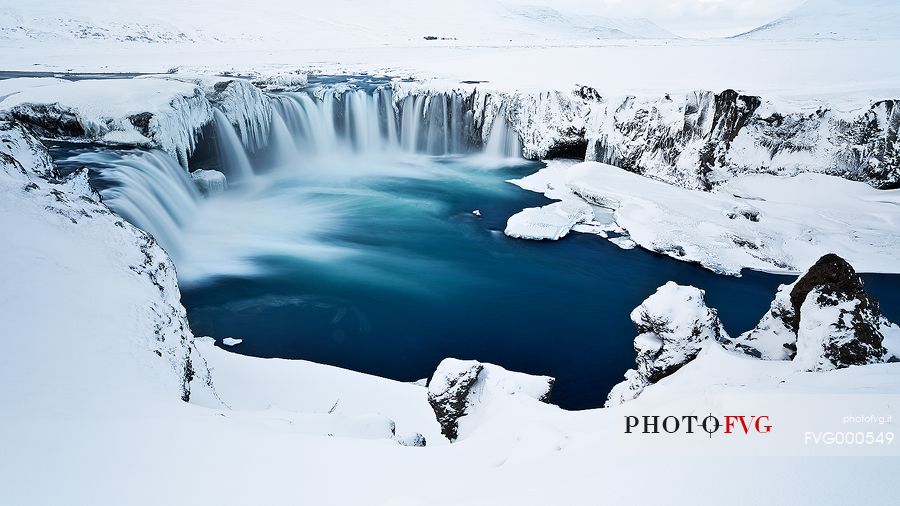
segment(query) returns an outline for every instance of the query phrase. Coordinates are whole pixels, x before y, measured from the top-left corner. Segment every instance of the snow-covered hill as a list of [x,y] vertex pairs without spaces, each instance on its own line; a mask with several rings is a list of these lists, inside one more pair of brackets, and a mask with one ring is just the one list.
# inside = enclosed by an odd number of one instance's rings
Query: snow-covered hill
[[742,39],[777,40],[832,39],[844,40],[848,39],[871,40],[895,40],[900,38],[900,3],[895,0],[809,0],[803,4],[780,18],[736,37]]
[[648,20],[618,19],[563,14],[549,7],[509,7],[498,1],[459,0],[449,6],[436,2],[418,2],[410,0],[385,0],[375,6],[349,0],[318,2],[269,1],[263,9],[250,2],[231,0],[200,0],[187,3],[173,0],[162,0],[157,2],[96,0],[8,3],[0,11],[0,40],[40,40],[48,43],[64,41],[104,41],[129,44],[159,44],[190,43],[210,45],[275,46],[351,47],[426,40],[451,40],[466,43],[515,40],[530,41],[625,38],[665,38],[673,36]]

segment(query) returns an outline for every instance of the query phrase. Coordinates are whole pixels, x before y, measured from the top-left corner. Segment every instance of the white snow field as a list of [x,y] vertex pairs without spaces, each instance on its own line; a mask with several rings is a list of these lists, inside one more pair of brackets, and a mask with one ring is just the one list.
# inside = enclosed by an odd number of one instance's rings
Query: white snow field
[[[171,262],[152,240],[108,211],[85,184],[84,172],[54,183],[48,159],[33,137],[7,122],[3,126],[0,214],[0,250],[11,253],[0,266],[5,289],[0,311],[6,352],[0,357],[0,430],[3,434],[0,485],[9,504],[183,504],[201,501],[222,504],[586,504],[636,502],[695,503],[697,486],[708,501],[730,501],[755,482],[754,500],[816,504],[889,501],[898,464],[896,444],[842,445],[810,442],[813,433],[847,430],[847,416],[894,416],[900,395],[897,364],[880,364],[808,374],[789,361],[763,361],[730,352],[711,342],[678,373],[647,387],[638,399],[615,408],[568,412],[520,393],[540,377],[517,385],[521,377],[494,367],[460,426],[459,440],[451,445],[440,433],[423,385],[401,383],[307,362],[248,358],[214,347],[208,339],[195,339],[187,326]],[[626,416],[709,415],[769,416],[772,432],[742,434],[625,434]],[[889,431],[895,426],[859,422],[852,431]],[[848,460],[850,455],[886,456],[882,459]],[[420,441],[424,435],[426,447],[407,446]]]
[[[884,28],[877,37],[848,35],[839,40],[824,35],[807,37],[786,31],[764,40],[736,39],[695,40],[675,38],[646,20],[598,18],[570,12],[490,1],[464,0],[448,6],[438,1],[392,0],[361,8],[355,0],[320,2],[268,1],[264,8],[238,0],[212,0],[143,2],[139,0],[85,0],[32,2],[0,1],[0,69],[21,71],[134,72],[158,73],[173,69],[244,73],[302,69],[334,73],[372,73],[458,83],[465,80],[486,82],[492,89],[523,90],[568,90],[575,84],[592,86],[605,95],[679,93],[701,89],[720,91],[729,88],[776,97],[814,97],[846,100],[894,97],[900,89],[900,69],[891,64],[898,48],[895,26],[896,15],[891,0],[844,1],[844,9],[858,11],[854,26],[865,27],[877,20]],[[845,17],[837,17],[832,24],[845,26]],[[818,13],[816,1],[805,12]],[[827,15],[817,15],[812,22],[818,23]]]
[[[60,181],[45,150],[32,134],[4,119],[0,123],[0,504],[88,504],[511,505],[682,504],[890,504],[896,501],[900,442],[894,439],[900,414],[900,364],[884,363],[813,372],[793,361],[755,359],[705,339],[696,357],[675,373],[643,388],[638,398],[608,408],[569,412],[535,398],[548,381],[486,365],[489,376],[478,374],[455,443],[444,437],[423,382],[403,383],[309,362],[246,357],[215,346],[189,329],[173,263],[155,240],[111,212],[91,189],[84,171]],[[235,0],[79,0],[35,2],[0,0],[0,71],[179,73],[173,75],[74,82],[53,77],[0,80],[0,114],[38,106],[78,125],[86,140],[161,148],[185,163],[200,128],[222,113],[248,147],[268,135],[271,107],[260,90],[246,82],[208,76],[228,72],[254,77],[266,90],[298,85],[308,72],[377,74],[419,81],[396,84],[395,91],[465,89],[517,101],[525,149],[537,154],[565,129],[592,126],[600,111],[573,101],[571,89],[589,85],[615,105],[631,98],[668,118],[657,104],[695,91],[734,89],[766,96],[766,109],[852,120],[876,101],[900,97],[896,3],[885,0],[850,2],[815,0],[766,27],[729,40],[680,40],[646,20],[600,18],[472,0],[441,2],[392,0],[375,3],[270,1],[263,5]],[[899,272],[900,193],[814,172],[825,158],[789,156],[777,174],[728,174],[708,193],[679,177],[663,182],[599,163],[558,161],[515,184],[561,201],[511,217],[508,235],[556,240],[573,231],[605,235],[623,248],[638,245],[733,275],[743,268],[800,273],[826,251],[836,251],[861,271]],[[626,433],[629,417],[764,416],[772,431]],[[220,174],[197,174],[208,192],[226,187]],[[128,117],[149,112],[153,118],[142,131]],[[739,139],[737,149],[756,157],[749,139]],[[633,339],[605,335],[599,314],[596,339]],[[445,370],[432,383],[435,389],[452,378]],[[472,365],[477,356],[442,366]],[[486,100],[495,116],[500,102]]]
[[[613,231],[618,239],[624,236],[643,248],[699,264],[720,273],[738,275],[743,268],[774,272],[800,273],[826,253],[833,252],[845,258],[861,272],[900,272],[897,253],[900,248],[900,190],[877,190],[866,184],[822,174],[804,173],[793,176],[779,176],[763,174],[739,176],[709,192],[687,189],[643,177],[610,165],[594,162],[549,161],[547,167],[534,174],[512,182],[525,189],[539,192],[560,202],[539,208],[527,209],[509,218],[506,235],[530,239],[560,239],[572,229],[604,236]],[[593,206],[594,212],[585,212],[586,202]]]

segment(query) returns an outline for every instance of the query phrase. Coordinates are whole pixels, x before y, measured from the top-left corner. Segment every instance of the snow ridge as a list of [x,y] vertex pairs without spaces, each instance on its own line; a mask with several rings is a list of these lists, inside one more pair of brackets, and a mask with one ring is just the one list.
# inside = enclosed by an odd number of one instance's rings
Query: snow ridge
[[[124,369],[134,368],[155,370],[168,391],[186,401],[195,396],[215,401],[216,397],[207,368],[195,345],[180,298],[174,267],[167,255],[151,236],[125,222],[106,207],[91,187],[85,169],[61,180],[44,147],[31,133],[13,121],[0,120],[0,186],[7,213],[4,226],[14,242],[20,234],[41,234],[51,231],[43,240],[60,242],[59,250],[78,258],[83,240],[122,245],[122,250],[105,261],[117,275],[116,282],[105,281],[112,286],[121,283],[131,288],[126,297],[138,300],[131,315],[123,315],[133,320],[118,330],[127,335],[113,346],[136,346],[137,355],[120,363],[106,364],[105,369],[113,377]],[[29,276],[27,269],[7,273],[4,277],[17,286],[25,286],[26,282],[18,280],[19,276]],[[62,283],[73,274],[63,272],[58,274]],[[127,329],[135,325],[138,330],[132,335],[127,334]],[[77,364],[56,365],[61,368],[77,367]],[[76,285],[59,288],[65,290],[78,289]],[[67,318],[62,311],[57,318]],[[88,350],[99,343],[91,343]]]

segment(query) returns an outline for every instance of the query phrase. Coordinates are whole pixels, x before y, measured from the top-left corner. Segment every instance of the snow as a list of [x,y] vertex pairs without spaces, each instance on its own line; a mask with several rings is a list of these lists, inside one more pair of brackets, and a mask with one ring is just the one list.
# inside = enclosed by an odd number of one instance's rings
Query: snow
[[[754,359],[706,341],[694,359],[622,406],[571,413],[536,400],[548,380],[482,363],[457,443],[446,442],[428,401],[429,388],[311,363],[240,356],[192,335],[181,302],[173,265],[155,241],[109,212],[92,192],[82,171],[63,183],[54,180],[49,158],[32,136],[6,122],[0,124],[0,317],[4,350],[0,363],[0,433],[0,485],[9,504],[438,504],[696,504],[698,490],[708,502],[730,502],[751,483],[756,503],[889,504],[897,493],[890,477],[900,470],[897,445],[811,445],[803,436],[811,430],[892,430],[893,425],[845,424],[847,415],[895,416],[900,396],[900,365],[878,364],[811,373],[788,361]],[[264,7],[234,0],[182,2],[73,0],[4,4],[0,10],[1,69],[12,70],[165,72],[179,66],[179,74],[110,81],[64,81],[54,78],[0,80],[0,109],[26,113],[28,104],[51,106],[96,141],[154,145],[184,160],[215,110],[223,112],[251,151],[267,136],[271,113],[263,94],[243,80],[208,76],[227,71],[251,77],[264,87],[298,86],[306,72],[359,72],[426,79],[432,91],[476,80],[489,125],[505,98],[518,106],[507,111],[531,154],[613,119],[598,105],[569,94],[576,84],[593,87],[615,109],[631,95],[660,112],[660,125],[678,125],[678,107],[665,103],[665,96],[731,88],[765,95],[767,111],[813,112],[826,106],[837,120],[858,118],[876,100],[900,96],[896,38],[887,4],[868,1],[880,40],[778,41],[596,40],[622,31],[651,38],[666,34],[640,21],[600,21],[547,10],[516,13],[499,4],[463,0],[452,5],[393,0],[366,9],[346,0],[314,4],[273,0]],[[571,229],[607,235],[620,246],[638,245],[733,274],[744,268],[799,271],[824,251],[836,250],[862,271],[897,272],[897,191],[877,191],[866,185],[814,173],[787,177],[738,174],[709,193],[675,187],[601,164],[555,163],[518,183],[562,202],[529,212],[525,224],[562,238]],[[707,414],[767,414],[774,425],[773,433],[746,437],[624,434],[624,416]],[[665,288],[655,304],[687,326],[691,311],[680,314],[686,290]],[[734,139],[733,156],[766,162],[751,135]],[[826,158],[784,152],[773,166],[809,167]],[[900,349],[900,327],[886,327],[885,347]],[[661,340],[642,331],[636,346],[654,352]],[[146,111],[153,117],[145,132],[128,118]],[[868,37],[854,19],[848,37]],[[585,200],[589,200],[594,219],[580,219]],[[891,457],[846,462],[844,455]],[[457,40],[424,41],[425,34]]]
[[808,294],[800,309],[802,316],[797,334],[797,354],[793,361],[799,370],[812,371],[834,369],[834,365],[826,359],[826,347],[829,339],[833,339],[835,333],[840,332],[839,327],[847,329],[840,334],[848,334],[852,336],[852,311],[858,306],[858,301],[844,301],[838,304],[831,306],[819,304],[817,300],[821,294],[815,290]]
[[207,197],[224,192],[227,188],[227,180],[225,175],[219,171],[207,169],[198,169],[191,172],[191,178],[201,194]]
[[[535,400],[526,377],[489,368],[473,425],[461,424],[466,438],[450,445],[442,436],[427,400],[427,388],[306,362],[244,357],[215,347],[209,339],[193,339],[183,317],[174,277],[158,270],[152,277],[128,267],[150,261],[170,265],[161,248],[143,245],[142,234],[83,199],[84,178],[56,185],[38,177],[49,168],[47,156],[27,147],[35,142],[17,131],[0,144],[4,153],[16,152],[20,166],[4,160],[0,174],[0,250],[8,252],[0,266],[6,288],[0,308],[5,352],[0,360],[0,403],[11,408],[0,417],[0,431],[16,436],[4,439],[0,484],[9,503],[180,504],[192,502],[290,504],[594,504],[599,490],[610,503],[663,501],[675,504],[695,504],[695,489],[686,490],[684,481],[700,473],[717,476],[703,488],[706,500],[727,501],[747,483],[748,473],[720,473],[721,469],[747,465],[743,456],[754,455],[753,481],[766,484],[753,492],[758,501],[889,502],[894,488],[881,478],[897,460],[858,459],[849,470],[838,455],[897,455],[895,446],[813,446],[804,443],[804,431],[842,429],[841,418],[851,413],[893,414],[900,393],[897,364],[873,365],[819,373],[797,373],[789,362],[758,361],[720,349],[707,349],[677,373],[645,389],[639,398],[617,408],[570,412]],[[768,414],[776,427],[772,434],[746,437],[624,434],[624,415],[711,413]],[[183,402],[178,356],[190,352],[195,372],[190,403]],[[669,470],[654,477],[654,487],[646,487],[647,462],[650,457],[655,467]],[[154,331],[161,322],[165,331],[161,358],[153,350],[160,345]],[[417,432],[427,439],[425,448],[407,447]],[[50,189],[59,190],[68,203],[57,203]],[[859,425],[853,428],[877,431],[885,426]],[[848,487],[821,487],[822,480]],[[26,191],[29,180],[40,188]]]
[[232,338],[228,337],[230,338],[224,338],[222,341],[224,345],[229,346],[234,346],[239,344],[244,340],[236,338]]
[[637,353],[636,368],[625,372],[625,381],[614,386],[608,396],[606,406],[614,406],[636,398],[648,386],[672,374],[695,358],[703,347],[729,338],[715,310],[706,307],[704,291],[692,286],[683,286],[671,281],[661,287],[631,312],[630,317],[639,334],[634,340],[634,348]]
[[776,20],[736,37],[744,39],[757,39],[788,40],[809,39],[813,40],[830,39],[843,40],[847,39],[880,40],[900,38],[897,28],[897,23],[900,18],[900,6],[893,0],[808,0],[800,6]]
[[577,224],[581,223],[593,217],[592,209],[587,203],[569,200],[551,204],[538,208],[530,208],[516,214],[509,218],[505,231],[506,235],[517,238],[541,240],[557,240],[567,235],[570,230]]
[[[17,79],[16,83],[23,87],[15,89],[8,87],[8,96],[0,102],[0,111],[10,111],[21,116],[38,118],[71,115],[80,130],[71,133],[76,137],[83,137],[102,142],[158,146],[182,160],[193,150],[196,136],[203,125],[211,120],[211,106],[197,86],[173,80],[139,79],[60,81],[49,83],[44,80],[34,83],[26,79]],[[131,117],[147,112],[153,117],[148,122],[146,131],[140,131]],[[35,106],[49,107],[53,112],[49,115]]]
[[[900,273],[896,249],[900,243],[900,218],[895,210],[900,201],[900,190],[876,190],[865,184],[821,174],[805,173],[790,177],[767,175],[739,176],[709,192],[685,189],[649,179],[606,164],[587,162],[575,165],[550,161],[546,169],[515,182],[520,186],[564,201],[583,200],[599,208],[612,210],[615,222],[640,247],[686,261],[695,262],[716,272],[738,275],[743,268],[772,272],[800,272],[827,253],[833,252],[846,259],[861,272]],[[541,215],[529,209],[524,216],[534,221]],[[524,219],[514,217],[509,220],[517,224]],[[552,227],[557,223],[551,220],[543,226]]]
[[[568,90],[577,84],[594,87],[604,96],[651,95],[731,88],[776,97],[831,98],[865,104],[871,99],[899,96],[900,70],[891,63],[898,48],[894,29],[880,33],[880,40],[690,40],[669,38],[666,33],[642,20],[602,20],[539,5],[512,9],[497,2],[462,0],[449,9],[437,2],[391,0],[369,10],[350,0],[297,5],[287,0],[269,0],[264,10],[239,0],[198,0],[186,5],[175,0],[163,0],[149,4],[135,0],[56,0],[44,2],[6,3],[0,15],[0,39],[7,50],[0,57],[0,69],[25,71],[166,72],[174,68],[214,75],[225,72],[263,77],[293,72],[356,73],[435,79],[446,82],[479,81],[499,90]],[[890,26],[894,16],[880,14],[893,6],[882,3],[867,16]],[[585,31],[586,26],[597,25],[634,35],[610,39],[608,34]],[[424,40],[429,35],[452,40]]]

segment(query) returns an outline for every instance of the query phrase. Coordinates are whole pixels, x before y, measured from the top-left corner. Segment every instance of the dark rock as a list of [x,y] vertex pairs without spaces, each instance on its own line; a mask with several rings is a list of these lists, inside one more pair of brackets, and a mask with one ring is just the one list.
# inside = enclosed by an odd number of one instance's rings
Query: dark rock
[[447,361],[443,361],[428,384],[428,399],[431,406],[441,427],[441,433],[451,441],[456,441],[458,434],[458,419],[466,414],[469,394],[483,368],[482,363],[456,361],[450,366],[444,366]]

